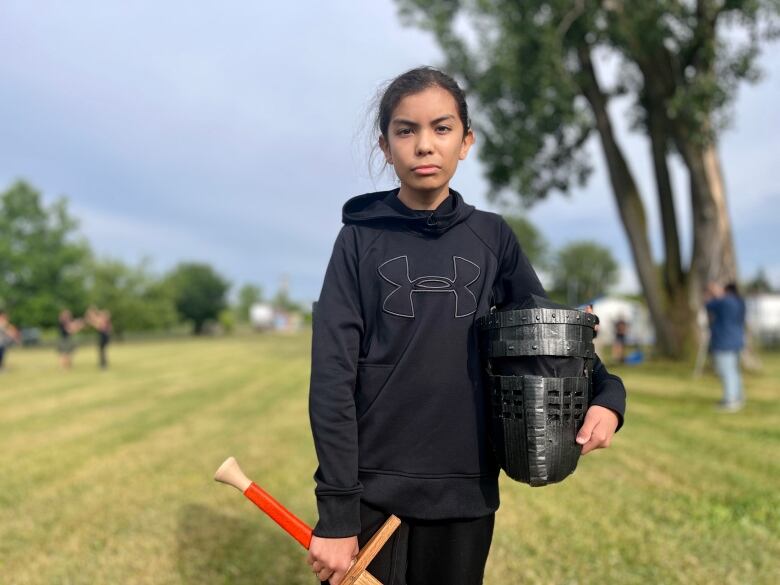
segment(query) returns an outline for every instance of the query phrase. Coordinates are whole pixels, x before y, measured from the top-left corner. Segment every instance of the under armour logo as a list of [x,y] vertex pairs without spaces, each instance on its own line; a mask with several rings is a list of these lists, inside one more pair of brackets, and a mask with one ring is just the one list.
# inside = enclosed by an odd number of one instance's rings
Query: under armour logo
[[452,293],[455,297],[455,318],[465,317],[476,312],[477,308],[477,300],[475,295],[468,287],[476,281],[480,274],[480,269],[477,264],[459,256],[453,256],[453,279],[445,276],[422,276],[412,279],[409,273],[408,257],[403,255],[384,262],[377,269],[381,277],[396,288],[385,297],[383,304],[383,311],[397,316],[415,318],[413,299],[413,293]]

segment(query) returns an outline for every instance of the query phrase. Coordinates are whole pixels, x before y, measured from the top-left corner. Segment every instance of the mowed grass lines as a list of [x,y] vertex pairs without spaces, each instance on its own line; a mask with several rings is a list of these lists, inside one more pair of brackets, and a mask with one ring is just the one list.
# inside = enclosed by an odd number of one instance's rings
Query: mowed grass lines
[[300,552],[235,491],[212,481],[213,472],[226,456],[234,453],[251,473],[310,522],[316,510],[311,493],[315,461],[307,426],[308,342],[306,337],[261,337],[123,345],[112,346],[110,371],[96,370],[92,351],[80,350],[74,370],[61,373],[51,352],[14,352],[0,381],[0,583],[122,584],[127,583],[312,583]]
[[[316,518],[312,476],[316,463],[308,425],[309,334],[141,343],[111,346],[111,370],[97,371],[92,348],[81,348],[73,371],[61,372],[51,351],[12,351],[8,371],[0,375],[0,584],[312,584],[302,549],[233,489],[212,482],[212,473],[227,455],[234,454],[250,476],[311,524]],[[712,409],[720,391],[714,376],[692,380],[688,368],[665,363],[619,371],[629,387],[629,415],[612,448],[583,458],[575,475],[558,485],[534,489],[502,479],[502,502],[485,582],[489,584],[658,583],[780,583],[780,356],[766,356],[764,373],[747,378],[749,405],[743,412],[727,416]]]

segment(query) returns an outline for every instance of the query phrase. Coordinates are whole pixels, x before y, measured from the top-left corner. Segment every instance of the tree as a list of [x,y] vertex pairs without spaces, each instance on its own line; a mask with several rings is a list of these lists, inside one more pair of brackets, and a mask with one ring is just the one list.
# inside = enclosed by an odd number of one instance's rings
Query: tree
[[760,268],[757,273],[756,276],[745,285],[745,291],[749,294],[764,294],[774,292],[771,284],[764,269]]
[[93,261],[88,281],[88,294],[90,303],[104,309],[111,310],[113,330],[120,336],[126,331],[142,331],[169,328],[177,322],[177,312],[171,287],[167,287],[163,281],[151,274],[145,262],[141,262],[137,267],[129,266],[118,260],[105,259]]
[[605,293],[610,286],[616,284],[619,276],[618,265],[608,249],[594,242],[572,242],[557,253],[553,269],[553,291],[568,304],[574,306],[590,300]]
[[251,307],[256,303],[262,302],[263,296],[261,287],[251,284],[245,284],[240,288],[238,295],[238,303],[237,310],[239,320],[245,322],[249,321]]
[[281,277],[279,287],[272,300],[272,304],[275,309],[288,312],[303,312],[302,308],[290,298],[289,291],[289,276],[284,273]]
[[230,284],[214,271],[209,265],[200,263],[181,263],[169,274],[167,281],[173,292],[173,296],[176,308],[182,320],[193,322],[193,330],[194,334],[200,334],[206,321],[218,318],[220,311],[226,307],[225,296]]
[[68,308],[75,312],[83,311],[86,304],[84,281],[87,260],[90,254],[87,243],[78,237],[77,222],[68,212],[66,199],[62,198],[45,207],[40,193],[24,181],[18,181],[0,196],[0,297],[16,323],[26,326],[55,326],[61,308]]
[[519,244],[531,263],[537,270],[547,268],[549,263],[548,254],[549,247],[547,242],[543,235],[527,218],[517,215],[504,215],[504,219],[511,228],[518,240]]
[[301,312],[302,308],[294,301],[290,298],[288,290],[284,287],[280,287],[279,289],[272,299],[272,304],[275,309],[290,312]]
[[[599,137],[613,191],[662,354],[681,357],[692,336],[704,286],[709,279],[736,280],[736,264],[717,141],[740,82],[758,79],[755,61],[762,41],[775,35],[779,8],[776,0],[661,0],[649,3],[637,0],[557,1],[398,0],[407,21],[431,31],[445,52],[448,70],[456,73],[479,102],[481,114],[474,119],[481,132],[481,158],[485,162],[493,196],[506,189],[514,190],[529,204],[555,192],[567,192],[586,181],[592,170],[585,146],[591,134]],[[631,98],[632,128],[647,136],[654,172],[664,240],[663,278],[659,278],[651,251],[644,205],[637,181],[616,136],[609,104],[611,99],[622,94]],[[674,206],[676,199],[669,173],[670,157],[677,156],[687,170],[693,218],[692,263],[683,266]],[[620,65],[617,84],[606,88],[594,57],[613,55]]]

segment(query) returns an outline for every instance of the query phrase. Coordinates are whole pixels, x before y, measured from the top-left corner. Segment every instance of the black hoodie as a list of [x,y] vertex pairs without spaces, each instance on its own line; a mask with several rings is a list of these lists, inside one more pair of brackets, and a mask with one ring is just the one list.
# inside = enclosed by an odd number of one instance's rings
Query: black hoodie
[[[315,475],[319,520],[313,533],[322,537],[346,537],[360,533],[360,500],[396,515],[422,519],[473,518],[489,514],[499,508],[498,469],[488,440],[487,415],[475,323],[478,317],[529,294],[547,295],[507,223],[497,214],[476,210],[455,191],[434,211],[411,210],[397,198],[398,189],[353,197],[343,207],[343,226],[337,238],[313,318],[312,366],[309,403],[311,424],[319,465]],[[625,406],[625,390],[619,378],[609,375],[599,361],[594,370],[594,403],[611,408],[622,418]]]

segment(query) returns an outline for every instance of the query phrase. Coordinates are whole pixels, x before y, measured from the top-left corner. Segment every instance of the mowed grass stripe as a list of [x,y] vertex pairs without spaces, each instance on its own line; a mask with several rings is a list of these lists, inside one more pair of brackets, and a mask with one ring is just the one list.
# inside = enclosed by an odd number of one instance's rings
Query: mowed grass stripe
[[[672,420],[660,411],[632,414],[632,427],[640,436],[651,437],[651,445],[634,445],[636,454],[646,453],[648,447],[652,447],[652,456],[647,460],[660,462],[664,460],[664,454],[669,462],[669,471],[678,483],[685,477],[696,477],[696,471],[711,468],[713,473],[736,474],[735,481],[742,477],[747,481],[763,483],[777,477],[780,472],[780,462],[770,442],[744,440],[746,435],[733,428],[722,428],[717,418],[696,419],[702,415],[691,412],[687,420]],[[773,417],[767,419],[766,424],[774,424]],[[747,411],[742,416],[751,416]],[[729,480],[724,485],[732,485]],[[628,450],[633,445],[626,445]]]
[[[776,556],[778,541],[765,533],[759,536],[748,527],[728,523],[717,525],[702,516],[710,513],[713,502],[708,498],[688,498],[669,489],[668,482],[659,483],[655,477],[617,465],[605,453],[583,459],[576,475],[562,484],[535,490],[504,480],[502,488],[502,507],[498,516],[496,551],[504,551],[505,557],[492,555],[487,583],[512,582],[556,583],[618,582],[623,583],[692,583],[731,582],[736,583],[773,582],[765,570]],[[727,560],[750,563],[744,572],[726,576]],[[734,540],[743,539],[760,548],[746,557],[744,548],[738,545],[734,551]]]
[[[19,398],[33,396],[42,398],[51,395],[56,395],[64,389],[72,387],[74,378],[79,383],[92,377],[98,370],[95,357],[92,349],[85,354],[86,348],[82,347],[74,353],[74,367],[68,371],[63,371],[60,366],[58,355],[55,348],[32,349],[22,351],[13,347],[8,356],[8,366],[10,377],[4,391],[0,397],[0,407],[16,403]],[[193,355],[195,347],[200,345],[205,353],[209,345],[199,340],[191,341],[153,342],[146,344],[110,344],[109,349],[109,360],[113,366],[123,370],[131,368],[136,372],[159,371],[161,365],[177,363],[181,356]],[[114,352],[115,347],[121,347],[120,351]]]
[[[223,387],[205,382],[193,383],[171,396],[156,396],[140,408],[119,414],[101,412],[101,422],[93,427],[86,427],[84,432],[71,439],[51,444],[46,448],[37,449],[30,453],[22,450],[21,455],[29,471],[16,480],[9,480],[6,493],[0,498],[13,498],[18,492],[23,492],[27,483],[43,481],[52,474],[65,474],[77,468],[90,459],[110,455],[117,449],[125,445],[145,440],[149,434],[198,412],[209,401],[226,396],[226,391]],[[223,377],[227,385],[234,386],[246,381],[248,375],[245,370],[238,373],[226,373]],[[0,461],[5,467],[5,456]],[[73,424],[80,424],[77,418]]]
[[[235,386],[248,382],[254,382],[257,374],[249,368],[226,368],[212,373],[219,382],[203,377],[196,370],[193,380],[184,383],[173,393],[169,386],[158,386],[153,396],[144,401],[142,396],[141,408],[127,410],[122,400],[116,399],[118,406],[106,412],[102,409],[98,411],[100,422],[94,425],[82,423],[94,421],[76,416],[70,421],[72,425],[81,426],[84,430],[71,440],[49,444],[45,449],[35,449],[34,455],[17,457],[18,453],[10,449],[3,452],[19,461],[24,461],[41,475],[51,474],[74,468],[89,457],[102,456],[118,446],[142,440],[148,434],[171,423],[183,420],[191,413],[195,413],[216,399],[223,399],[232,392]],[[12,480],[7,488],[7,497],[13,497],[15,484]],[[44,478],[33,476],[33,481]],[[151,392],[155,387],[152,383],[149,387]]]
[[[180,455],[182,440],[197,446],[204,440],[192,431],[195,426],[185,417],[180,417],[175,424],[157,425],[145,436],[145,441],[112,442],[114,448],[103,452],[97,451],[88,459],[82,461],[66,474],[53,475],[49,481],[28,493],[21,506],[15,508],[14,512],[24,515],[38,515],[37,529],[43,529],[47,532],[68,531],[61,508],[49,508],[49,514],[34,513],[47,503],[56,500],[71,503],[90,499],[90,493],[114,488],[122,491],[128,479],[138,478],[138,484],[146,491],[157,483],[160,477],[165,484],[172,483],[169,475],[165,472],[182,466],[182,461],[187,462],[199,456],[199,451],[195,450],[183,459]],[[225,401],[236,401],[245,402],[248,397],[256,399],[262,407],[263,397],[258,397],[252,383],[237,387],[238,392],[225,397]],[[102,484],[89,484],[92,477],[99,477],[109,481]],[[77,516],[82,514],[82,507],[76,507],[72,510]],[[149,442],[155,444],[155,450],[149,451]],[[267,399],[279,398],[279,395],[269,395]],[[219,425],[213,425],[216,432],[220,430]]]
[[[22,394],[6,401],[11,403],[0,408],[0,425],[4,428],[12,428],[11,423],[21,423],[24,416],[33,420],[52,411],[59,417],[68,416],[67,406],[78,412],[91,405],[84,401],[95,400],[131,400],[137,397],[144,398],[143,391],[160,392],[158,385],[166,385],[182,380],[198,379],[208,372],[216,374],[230,363],[235,367],[246,367],[246,363],[235,365],[238,360],[226,361],[223,354],[215,356],[212,349],[203,343],[186,345],[178,342],[178,352],[158,360],[135,357],[131,360],[124,358],[108,372],[97,372],[91,369],[65,372],[55,371],[42,375],[28,374],[27,378],[44,379],[53,387],[36,392],[33,388],[28,388],[28,379],[21,378],[15,386],[25,388]],[[262,355],[267,355],[274,349],[265,344],[265,350],[255,360],[257,367],[263,367]],[[129,345],[128,353],[138,353],[138,348]],[[200,352],[181,353],[183,349],[200,349]],[[153,357],[158,355],[157,347],[151,347]],[[279,358],[274,354],[269,357],[273,362]],[[113,392],[114,389],[121,389],[120,393]]]
[[[57,497],[68,503],[68,507],[53,511],[48,522],[36,522],[36,530],[45,529],[50,546],[30,557],[18,559],[19,566],[38,567],[60,549],[62,539],[72,539],[72,531],[86,517],[91,518],[100,517],[100,507],[94,510],[90,504],[93,489],[83,490],[85,483],[96,471],[102,475],[112,475],[113,468],[123,481],[138,476],[145,477],[144,489],[136,493],[151,497],[149,490],[165,487],[156,483],[155,478],[164,477],[164,486],[172,483],[166,472],[181,464],[182,458],[174,456],[172,452],[180,451],[183,437],[165,436],[182,434],[182,429],[187,428],[186,440],[197,447],[200,439],[191,432],[199,424],[191,424],[191,419],[210,420],[197,415],[224,408],[230,402],[235,403],[234,410],[247,410],[247,403],[255,402],[262,410],[264,397],[284,398],[284,392],[274,392],[272,387],[277,376],[282,380],[290,377],[294,366],[277,368],[273,377],[264,376],[265,382],[259,384],[254,380],[225,380],[221,374],[220,386],[229,385],[234,389],[219,400],[207,400],[202,402],[203,407],[199,413],[191,412],[184,416],[180,408],[175,409],[175,424],[164,425],[156,424],[157,430],[154,443],[158,446],[152,454],[142,442],[125,442],[125,446],[111,453],[102,453],[103,457],[96,457],[68,477],[52,483],[49,493],[39,492],[24,512],[36,510],[41,503],[52,497]],[[124,482],[111,481],[98,487],[101,494],[113,488],[123,491]],[[122,532],[122,523],[115,515],[112,519],[113,530]],[[125,497],[122,506],[133,505],[133,498]],[[106,465],[106,455],[110,455],[115,465]],[[204,392],[196,392],[197,398],[204,398]],[[216,428],[211,440],[220,435]],[[158,497],[165,491],[158,489],[156,493]],[[201,482],[209,475],[199,476]],[[214,471],[209,464],[209,473]],[[95,548],[94,541],[90,548]],[[102,531],[106,526],[100,525]]]

